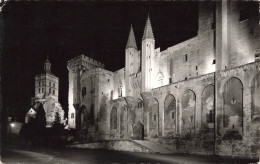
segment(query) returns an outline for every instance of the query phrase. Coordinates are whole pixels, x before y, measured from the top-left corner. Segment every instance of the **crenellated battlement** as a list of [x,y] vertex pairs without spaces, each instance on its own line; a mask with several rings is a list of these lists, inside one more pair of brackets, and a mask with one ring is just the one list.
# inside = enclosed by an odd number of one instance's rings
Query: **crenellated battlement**
[[74,58],[69,60],[67,63],[67,65],[68,69],[72,69],[76,67],[84,66],[85,67],[88,69],[97,68],[97,67],[102,68],[104,68],[104,64],[93,59],[88,57],[83,54],[81,55],[80,55]]

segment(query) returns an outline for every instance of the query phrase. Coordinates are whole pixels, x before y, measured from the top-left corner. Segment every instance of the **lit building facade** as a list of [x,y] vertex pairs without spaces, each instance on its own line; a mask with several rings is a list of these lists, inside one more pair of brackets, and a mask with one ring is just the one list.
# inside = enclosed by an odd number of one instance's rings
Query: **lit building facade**
[[214,154],[228,156],[253,157],[259,156],[260,125],[259,121],[260,115],[260,73],[259,50],[260,46],[259,11],[259,4],[255,2],[242,2],[221,1],[217,2],[199,2],[198,31],[196,36],[162,51],[155,47],[155,40],[149,15],[146,22],[140,50],[137,49],[133,28],[131,27],[125,51],[125,67],[115,72],[105,70],[103,64],[82,55],[68,61],[69,79],[69,111],[68,115],[69,127],[77,129],[80,133],[82,138],[87,141],[100,140],[137,139],[146,139],[157,142],[166,147],[180,153],[207,154]]
[[47,127],[51,127],[53,122],[55,121],[55,117],[56,113],[58,113],[61,119],[61,123],[65,123],[64,116],[64,111],[61,106],[61,105],[58,100],[59,88],[59,78],[52,73],[51,70],[51,64],[47,57],[47,59],[44,64],[44,73],[35,76],[35,97],[32,98],[32,106],[33,106],[27,113],[25,117],[25,123],[29,123],[29,120],[35,119],[36,114],[40,104],[42,104],[45,111],[46,121],[46,125]]

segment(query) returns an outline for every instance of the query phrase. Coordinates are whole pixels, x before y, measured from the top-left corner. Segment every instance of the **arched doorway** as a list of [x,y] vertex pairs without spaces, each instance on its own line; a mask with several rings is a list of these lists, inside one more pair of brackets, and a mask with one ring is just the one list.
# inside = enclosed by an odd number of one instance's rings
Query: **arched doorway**
[[88,125],[87,115],[88,113],[87,112],[87,108],[83,105],[82,105],[79,111],[79,114],[78,121],[79,119],[78,124],[78,128],[81,129],[86,129]]
[[133,128],[133,139],[136,140],[143,140],[144,138],[144,128],[143,123],[142,125],[139,121]]

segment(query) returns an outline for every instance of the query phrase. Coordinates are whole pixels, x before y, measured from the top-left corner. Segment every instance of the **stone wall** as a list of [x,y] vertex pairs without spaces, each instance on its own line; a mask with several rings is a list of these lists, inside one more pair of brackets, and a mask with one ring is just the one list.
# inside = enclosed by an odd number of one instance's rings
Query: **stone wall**
[[[231,156],[248,157],[256,157],[259,153],[259,147],[255,148],[256,145],[259,145],[259,141],[254,139],[259,137],[259,123],[258,127],[253,126],[252,121],[255,115],[254,111],[259,109],[252,106],[253,101],[252,100],[256,98],[258,99],[260,98],[258,94],[255,95],[250,93],[253,91],[259,92],[259,88],[254,85],[257,81],[255,77],[257,77],[259,73],[260,69],[260,63],[259,62],[255,63],[252,63],[223,71],[216,73],[216,129],[216,154],[223,155]],[[228,87],[229,83],[233,84],[232,87]],[[229,112],[229,110],[233,110],[233,113]],[[228,97],[224,95],[230,95]]]

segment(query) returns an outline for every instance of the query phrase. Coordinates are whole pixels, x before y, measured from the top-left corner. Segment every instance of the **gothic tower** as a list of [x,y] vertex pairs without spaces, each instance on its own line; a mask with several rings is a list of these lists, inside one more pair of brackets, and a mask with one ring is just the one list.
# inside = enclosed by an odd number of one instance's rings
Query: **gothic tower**
[[152,28],[150,20],[149,15],[148,16],[146,23],[142,40],[142,92],[145,92],[150,91],[151,87],[152,88],[151,84],[152,85],[151,81],[153,64],[152,58],[154,57],[155,49],[155,40],[153,34]]
[[35,80],[35,97],[37,97],[37,95],[42,94],[52,95],[54,98],[56,102],[58,102],[58,98],[59,84],[59,78],[52,73],[51,70],[51,64],[49,61],[48,56],[44,64],[44,73],[39,75],[36,75]]
[[125,51],[125,65],[126,83],[126,96],[131,96],[132,90],[131,86],[132,82],[132,78],[130,77],[134,76],[135,72],[136,74],[138,70],[135,69],[138,58],[136,42],[133,29],[131,24],[131,26],[128,39],[127,44]]

